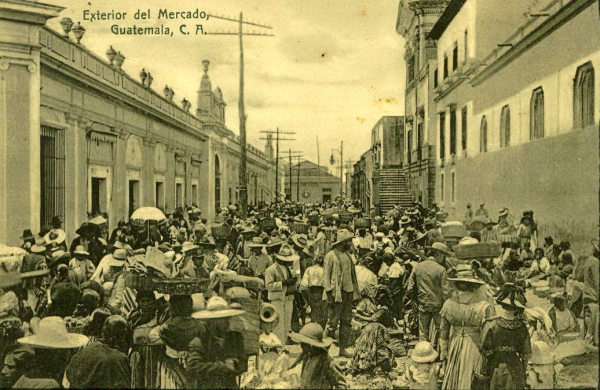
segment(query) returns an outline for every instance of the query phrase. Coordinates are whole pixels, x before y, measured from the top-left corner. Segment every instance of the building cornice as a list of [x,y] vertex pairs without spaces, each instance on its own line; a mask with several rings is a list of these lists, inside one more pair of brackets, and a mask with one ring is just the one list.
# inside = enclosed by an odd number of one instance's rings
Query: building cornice
[[[597,0],[573,0],[564,5],[535,28],[528,34],[524,36],[524,29],[534,23],[533,21],[522,27],[504,44],[509,48],[503,54],[498,57],[499,49],[494,50],[490,55],[483,60],[485,67],[480,71],[470,80],[470,84],[474,87],[480,84],[501,70],[547,36],[572,19],[584,10],[597,2]],[[548,12],[554,4],[561,0],[556,0],[548,5],[544,11]]]

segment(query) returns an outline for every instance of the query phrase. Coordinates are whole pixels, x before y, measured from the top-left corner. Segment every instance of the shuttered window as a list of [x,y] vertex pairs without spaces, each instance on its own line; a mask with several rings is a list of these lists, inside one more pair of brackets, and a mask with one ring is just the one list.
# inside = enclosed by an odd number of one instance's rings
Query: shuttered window
[[40,221],[41,225],[47,225],[51,224],[52,216],[58,216],[64,221],[65,185],[65,147],[64,130],[57,129],[46,126],[41,126],[40,153],[41,198]]

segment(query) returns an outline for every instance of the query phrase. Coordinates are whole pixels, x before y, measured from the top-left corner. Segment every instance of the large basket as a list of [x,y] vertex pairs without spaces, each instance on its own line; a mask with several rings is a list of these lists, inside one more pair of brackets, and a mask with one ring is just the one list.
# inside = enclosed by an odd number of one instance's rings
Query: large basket
[[311,225],[303,223],[293,222],[291,223],[290,224],[290,230],[293,232],[300,234],[308,234]]
[[133,289],[137,291],[154,291],[154,285],[152,279],[146,275],[137,274],[133,273],[127,273],[124,278],[125,286],[129,288]]
[[457,258],[463,260],[469,259],[488,258],[494,258],[500,256],[502,252],[502,247],[500,242],[491,241],[487,242],[470,244],[459,244],[454,246],[453,249]]
[[441,230],[442,236],[445,238],[461,238],[467,236],[467,231],[464,225],[462,224],[458,225],[458,224],[450,224],[446,225],[442,225]]
[[358,229],[362,228],[367,229],[371,228],[372,222],[372,220],[367,218],[356,218],[354,221],[354,225],[356,229]]
[[277,226],[276,220],[273,218],[263,218],[261,221],[261,227],[263,230],[272,229],[276,228]]
[[225,224],[223,225],[215,225],[211,226],[211,231],[212,235],[215,239],[222,238],[226,238],[230,237],[231,233],[231,226]]
[[201,279],[195,278],[193,279],[153,279],[154,291],[164,294],[187,294],[204,293],[209,285],[210,279]]
[[354,215],[353,213],[345,212],[341,212],[337,215],[339,215],[339,218],[340,222],[344,223],[348,223],[352,221],[354,219]]

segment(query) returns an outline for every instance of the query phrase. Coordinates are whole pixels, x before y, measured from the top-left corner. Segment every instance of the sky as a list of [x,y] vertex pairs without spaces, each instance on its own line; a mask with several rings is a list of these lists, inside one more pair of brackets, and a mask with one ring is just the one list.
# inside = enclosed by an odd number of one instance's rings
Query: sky
[[[142,67],[154,77],[152,88],[160,94],[165,84],[173,88],[177,103],[185,96],[192,104],[192,113],[196,110],[197,92],[202,74],[202,60],[210,60],[209,74],[213,89],[220,86],[226,103],[226,125],[238,135],[239,61],[239,44],[237,36],[195,35],[195,24],[201,24],[204,31],[237,31],[238,24],[211,18],[204,20],[158,20],[158,12],[162,7],[172,11],[204,11],[211,14],[238,18],[241,11],[245,19],[272,26],[272,31],[249,26],[244,31],[273,32],[274,37],[244,37],[245,77],[245,102],[248,142],[262,149],[265,145],[263,130],[295,131],[295,141],[281,142],[280,149],[299,151],[305,158],[318,162],[317,137],[321,164],[329,166],[330,155],[344,142],[344,160],[354,162],[370,147],[370,131],[383,115],[404,115],[404,39],[394,31],[399,0],[257,0],[253,1],[235,0],[176,1],[156,0],[135,1],[129,0],[42,0],[47,3],[66,7],[59,17],[48,21],[51,28],[62,32],[59,22],[62,17],[70,17],[75,23],[80,22],[86,31],[81,43],[102,57],[111,44],[126,57],[123,69],[137,80]],[[174,36],[115,35],[110,31],[113,24],[123,27],[167,26],[174,31]],[[84,10],[106,12],[128,12],[124,20],[84,20]],[[136,10],[144,11],[150,9],[151,20],[134,20]],[[181,35],[179,29],[180,24],[186,24],[190,35]]]

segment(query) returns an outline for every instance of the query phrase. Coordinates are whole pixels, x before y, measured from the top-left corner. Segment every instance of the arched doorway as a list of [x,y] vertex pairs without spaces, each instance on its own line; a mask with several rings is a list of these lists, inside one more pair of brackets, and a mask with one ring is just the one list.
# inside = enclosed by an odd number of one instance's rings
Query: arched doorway
[[220,212],[221,204],[221,174],[220,163],[218,155],[215,155],[215,209],[218,214]]

